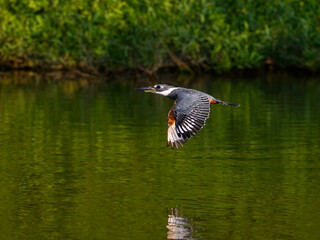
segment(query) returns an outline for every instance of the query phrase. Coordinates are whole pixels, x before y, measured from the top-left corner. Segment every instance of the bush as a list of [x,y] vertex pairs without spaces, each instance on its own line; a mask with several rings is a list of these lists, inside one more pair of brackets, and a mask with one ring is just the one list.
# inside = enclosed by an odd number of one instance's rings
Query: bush
[[85,65],[97,68],[106,68],[111,69],[129,67],[156,68],[163,65],[184,63],[190,66],[198,66],[219,71],[227,71],[234,68],[248,68],[259,67],[268,59],[280,66],[294,66],[315,69],[320,68],[320,8],[317,0],[301,1],[286,0],[280,1],[218,0],[214,1],[194,0],[182,0],[178,1],[134,0],[121,1],[115,0],[74,0],[64,1],[50,0],[0,0],[0,58],[5,59],[22,57],[30,60],[48,64],[60,64],[73,67]]

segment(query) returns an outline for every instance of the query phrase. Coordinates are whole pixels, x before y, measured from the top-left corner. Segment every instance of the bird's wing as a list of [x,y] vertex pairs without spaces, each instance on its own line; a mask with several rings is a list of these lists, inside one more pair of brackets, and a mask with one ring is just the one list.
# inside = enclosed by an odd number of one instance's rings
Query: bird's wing
[[200,96],[196,98],[190,95],[180,100],[178,100],[169,112],[168,117],[168,124],[167,139],[168,147],[170,144],[172,148],[176,147],[177,149],[179,144],[182,146],[186,142],[199,131],[205,124],[206,119],[209,117],[210,111],[210,99],[206,96]]

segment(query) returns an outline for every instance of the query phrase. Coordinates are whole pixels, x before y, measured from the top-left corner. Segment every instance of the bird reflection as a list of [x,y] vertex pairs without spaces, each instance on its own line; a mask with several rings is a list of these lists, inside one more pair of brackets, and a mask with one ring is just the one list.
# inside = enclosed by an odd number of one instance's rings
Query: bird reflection
[[191,240],[196,240],[196,238],[193,238],[193,233],[194,231],[192,223],[192,219],[187,218],[183,216],[182,211],[181,209],[180,212],[177,208],[171,208],[168,212],[168,221],[167,226],[166,226],[168,230],[167,235],[167,239],[177,240],[178,239],[182,240],[186,239]]

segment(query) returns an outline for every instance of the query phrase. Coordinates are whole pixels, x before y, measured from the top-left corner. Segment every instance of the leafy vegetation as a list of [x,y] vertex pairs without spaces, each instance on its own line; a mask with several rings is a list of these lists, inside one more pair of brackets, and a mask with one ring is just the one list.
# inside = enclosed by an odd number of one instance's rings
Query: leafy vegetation
[[149,71],[156,71],[159,67],[176,65],[182,68],[196,67],[224,71],[236,68],[252,68],[262,66],[265,62],[282,66],[293,66],[320,69],[320,6],[317,0],[302,1],[286,0],[279,1],[221,0],[210,1],[198,0],[164,1],[148,0],[70,0],[66,1],[50,0],[0,0],[0,58],[2,63],[19,59],[28,62],[28,66],[41,65],[60,65],[70,67],[79,67],[103,71],[122,68],[142,68]]

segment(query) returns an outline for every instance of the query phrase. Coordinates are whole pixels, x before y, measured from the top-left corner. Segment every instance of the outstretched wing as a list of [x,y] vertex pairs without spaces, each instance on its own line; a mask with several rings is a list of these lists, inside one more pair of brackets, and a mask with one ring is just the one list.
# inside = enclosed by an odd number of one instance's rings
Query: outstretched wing
[[188,95],[183,98],[178,100],[173,107],[169,112],[168,117],[168,128],[167,137],[168,147],[170,144],[172,148],[178,148],[179,144],[182,146],[186,142],[199,131],[200,131],[205,124],[206,119],[209,117],[210,111],[210,99],[206,96],[201,96],[195,97],[192,95]]

